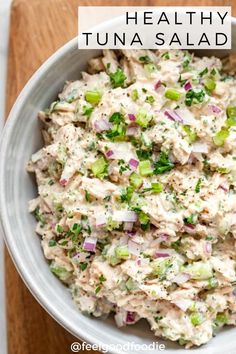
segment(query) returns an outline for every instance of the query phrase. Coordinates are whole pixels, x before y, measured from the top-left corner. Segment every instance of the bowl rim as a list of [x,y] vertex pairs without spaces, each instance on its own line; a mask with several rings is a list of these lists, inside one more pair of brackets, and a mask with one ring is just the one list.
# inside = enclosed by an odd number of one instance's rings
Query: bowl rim
[[[0,137],[0,208],[0,231],[4,237],[6,246],[16,268],[24,283],[35,298],[48,314],[69,332],[77,338],[88,343],[95,344],[102,346],[107,345],[102,339],[102,335],[100,338],[96,337],[89,333],[86,328],[79,327],[79,335],[77,332],[66,318],[62,316],[58,308],[54,307],[51,302],[48,302],[43,294],[38,290],[37,285],[33,282],[23,264],[21,261],[21,255],[12,241],[14,240],[13,233],[11,232],[10,221],[4,208],[6,199],[5,195],[4,180],[4,170],[6,151],[15,123],[19,117],[18,118],[18,113],[23,105],[25,100],[40,78],[45,73],[62,57],[67,53],[78,47],[78,36],[76,36],[58,49],[35,71],[21,91],[11,109]],[[113,19],[93,28],[108,28],[114,21]],[[108,352],[115,354],[124,354],[125,351],[113,348]],[[231,17],[231,28],[236,25],[236,17]],[[176,350],[176,352],[180,353],[180,350]]]

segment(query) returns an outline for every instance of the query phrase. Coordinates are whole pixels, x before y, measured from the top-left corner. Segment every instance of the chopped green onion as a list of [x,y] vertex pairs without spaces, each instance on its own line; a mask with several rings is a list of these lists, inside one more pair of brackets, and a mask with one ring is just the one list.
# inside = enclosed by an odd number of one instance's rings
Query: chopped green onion
[[146,55],[144,56],[139,57],[139,61],[146,64],[151,63],[151,60],[149,56]]
[[87,106],[89,105],[83,107],[83,116],[87,116],[89,118],[90,117],[92,113],[94,108],[91,106]]
[[169,99],[174,101],[178,101],[181,97],[181,94],[178,90],[174,89],[167,89],[165,92],[165,97]]
[[187,125],[185,125],[181,127],[183,128],[183,129],[187,135],[187,139],[189,143],[190,144],[191,144],[197,140],[197,136],[196,132],[195,132]]
[[81,271],[83,271],[87,268],[88,264],[84,262],[81,262],[79,265]]
[[213,142],[214,142],[216,146],[220,146],[224,145],[225,139],[229,136],[229,132],[228,128],[224,127],[223,126],[220,131],[216,133],[216,134],[213,138]]
[[169,52],[166,52],[162,54],[161,57],[163,57],[165,59],[170,59],[170,55]]
[[136,118],[136,123],[142,127],[146,128],[149,124],[152,119],[152,115],[149,114],[145,109],[141,108],[137,113]]
[[202,77],[208,73],[208,68],[207,67],[199,73],[199,76]]
[[56,227],[56,232],[58,233],[62,233],[64,230],[62,226],[58,224]]
[[142,211],[138,213],[139,217],[139,221],[141,225],[142,230],[144,230],[144,231],[148,229],[150,221],[150,219],[148,215]]
[[143,160],[145,161],[140,161],[139,166],[139,171],[141,175],[141,176],[145,176],[152,175],[153,173],[153,169],[151,165],[151,162],[148,160]]
[[196,225],[198,221],[198,215],[196,214],[191,214],[191,215],[185,218],[184,217],[184,221],[187,225],[188,224]]
[[104,158],[105,157],[101,157],[92,164],[91,169],[93,173],[94,176],[99,178],[103,178],[108,175],[108,170],[107,172],[108,166],[108,165]]
[[52,239],[48,241],[48,245],[49,247],[53,247],[56,246],[56,241]]
[[111,73],[109,74],[110,78],[110,81],[113,88],[122,87],[124,86],[124,83],[127,77],[126,76],[123,71],[119,68],[115,71],[117,72]]
[[221,326],[227,322],[228,318],[227,314],[226,314],[222,312],[223,313],[218,313],[216,317],[215,323],[216,324],[214,325]]
[[150,104],[152,105],[155,101],[154,97],[152,96],[147,96],[145,101]]
[[157,71],[157,67],[153,64],[149,63],[150,64],[145,64],[144,67],[144,69],[148,75],[150,75],[156,71]]
[[151,157],[152,153],[152,152],[147,150],[139,149],[140,150],[136,150],[136,155],[137,153],[138,158],[140,161],[149,159]]
[[201,186],[201,179],[199,178],[195,187],[195,192],[198,193],[200,192]]
[[211,94],[215,89],[216,88],[216,84],[215,81],[209,78],[204,82],[204,87],[206,88],[207,92]]
[[201,313],[193,312],[195,313],[191,313],[190,317],[191,323],[195,326],[200,325],[204,320],[204,318],[202,314]]
[[111,140],[116,141],[121,141],[125,139],[126,133],[126,129],[124,124],[120,123],[121,124],[114,124],[111,130],[110,130],[106,133],[106,137]]
[[134,190],[135,189],[131,186],[129,186],[122,192],[121,197],[121,202],[128,202],[128,204],[131,200]]
[[226,123],[227,127],[236,126],[236,106],[228,106],[226,111],[227,115],[227,118]]
[[191,106],[193,104],[202,103],[205,97],[205,92],[202,90],[194,90],[190,89],[186,94],[185,100],[185,104],[188,106]]
[[116,112],[114,113],[113,113],[109,119],[109,122],[115,123],[119,123],[124,122],[124,117],[120,112]]
[[86,91],[85,94],[85,100],[90,103],[95,105],[99,103],[102,97],[102,96],[101,92],[97,91]]
[[155,194],[158,194],[162,192],[163,190],[163,186],[162,184],[158,182],[153,182],[155,183],[151,183],[151,187],[149,188],[145,188],[144,191],[149,191]]
[[87,202],[91,202],[91,197],[90,193],[86,190],[85,191],[85,198]]
[[131,92],[131,98],[133,101],[137,101],[139,97],[138,92],[138,90],[137,89],[133,89]]

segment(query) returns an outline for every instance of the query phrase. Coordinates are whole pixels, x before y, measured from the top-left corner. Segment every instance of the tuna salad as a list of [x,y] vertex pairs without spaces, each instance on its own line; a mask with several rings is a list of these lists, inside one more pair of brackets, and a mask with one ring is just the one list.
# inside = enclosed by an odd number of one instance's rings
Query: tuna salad
[[141,319],[146,319],[156,336],[175,341],[187,347],[199,346],[209,341],[223,325],[236,325],[236,250],[235,246],[236,232],[236,80],[230,71],[225,70],[228,64],[215,57],[198,58],[186,51],[167,51],[131,50],[114,51],[105,50],[102,56],[91,60],[88,64],[88,71],[82,73],[81,79],[67,83],[55,102],[47,109],[39,113],[44,141],[44,147],[34,154],[28,164],[27,171],[35,173],[39,195],[29,203],[29,211],[35,215],[37,222],[36,232],[41,236],[43,250],[51,271],[68,286],[75,302],[82,313],[103,318],[112,314],[118,327],[134,324]]

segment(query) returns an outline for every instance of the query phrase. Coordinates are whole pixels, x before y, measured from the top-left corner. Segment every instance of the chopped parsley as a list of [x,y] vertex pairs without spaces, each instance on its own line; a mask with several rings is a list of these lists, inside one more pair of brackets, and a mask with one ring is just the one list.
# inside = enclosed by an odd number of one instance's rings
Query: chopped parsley
[[159,158],[159,159],[154,165],[154,174],[159,175],[157,174],[162,174],[171,170],[174,168],[174,163],[170,160],[168,156],[165,152],[161,152]]
[[109,75],[111,84],[113,88],[122,87],[124,87],[124,83],[127,77],[126,76],[123,71],[119,68],[115,71],[117,72],[111,73]]
[[203,90],[196,90],[190,89],[186,94],[185,99],[185,103],[187,106],[191,106],[193,104],[202,103],[204,101],[205,95],[205,91]]

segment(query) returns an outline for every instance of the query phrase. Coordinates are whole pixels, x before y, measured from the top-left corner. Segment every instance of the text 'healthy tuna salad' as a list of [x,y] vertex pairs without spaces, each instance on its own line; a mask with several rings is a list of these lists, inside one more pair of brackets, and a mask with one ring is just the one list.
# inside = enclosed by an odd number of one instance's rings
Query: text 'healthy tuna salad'
[[216,58],[198,58],[184,51],[171,51],[125,50],[117,52],[106,50],[100,58],[92,59],[89,63],[88,73],[83,73],[80,80],[66,84],[57,101],[52,103],[49,109],[39,114],[45,146],[33,155],[27,169],[36,174],[39,196],[30,202],[29,208],[38,221],[36,232],[42,237],[42,245],[45,256],[50,262],[50,270],[70,287],[73,298],[82,312],[96,316],[105,316],[112,312],[118,327],[134,324],[141,318],[147,319],[156,336],[176,341],[187,347],[207,343],[222,325],[236,325],[236,246],[236,79],[224,72],[221,61]]

